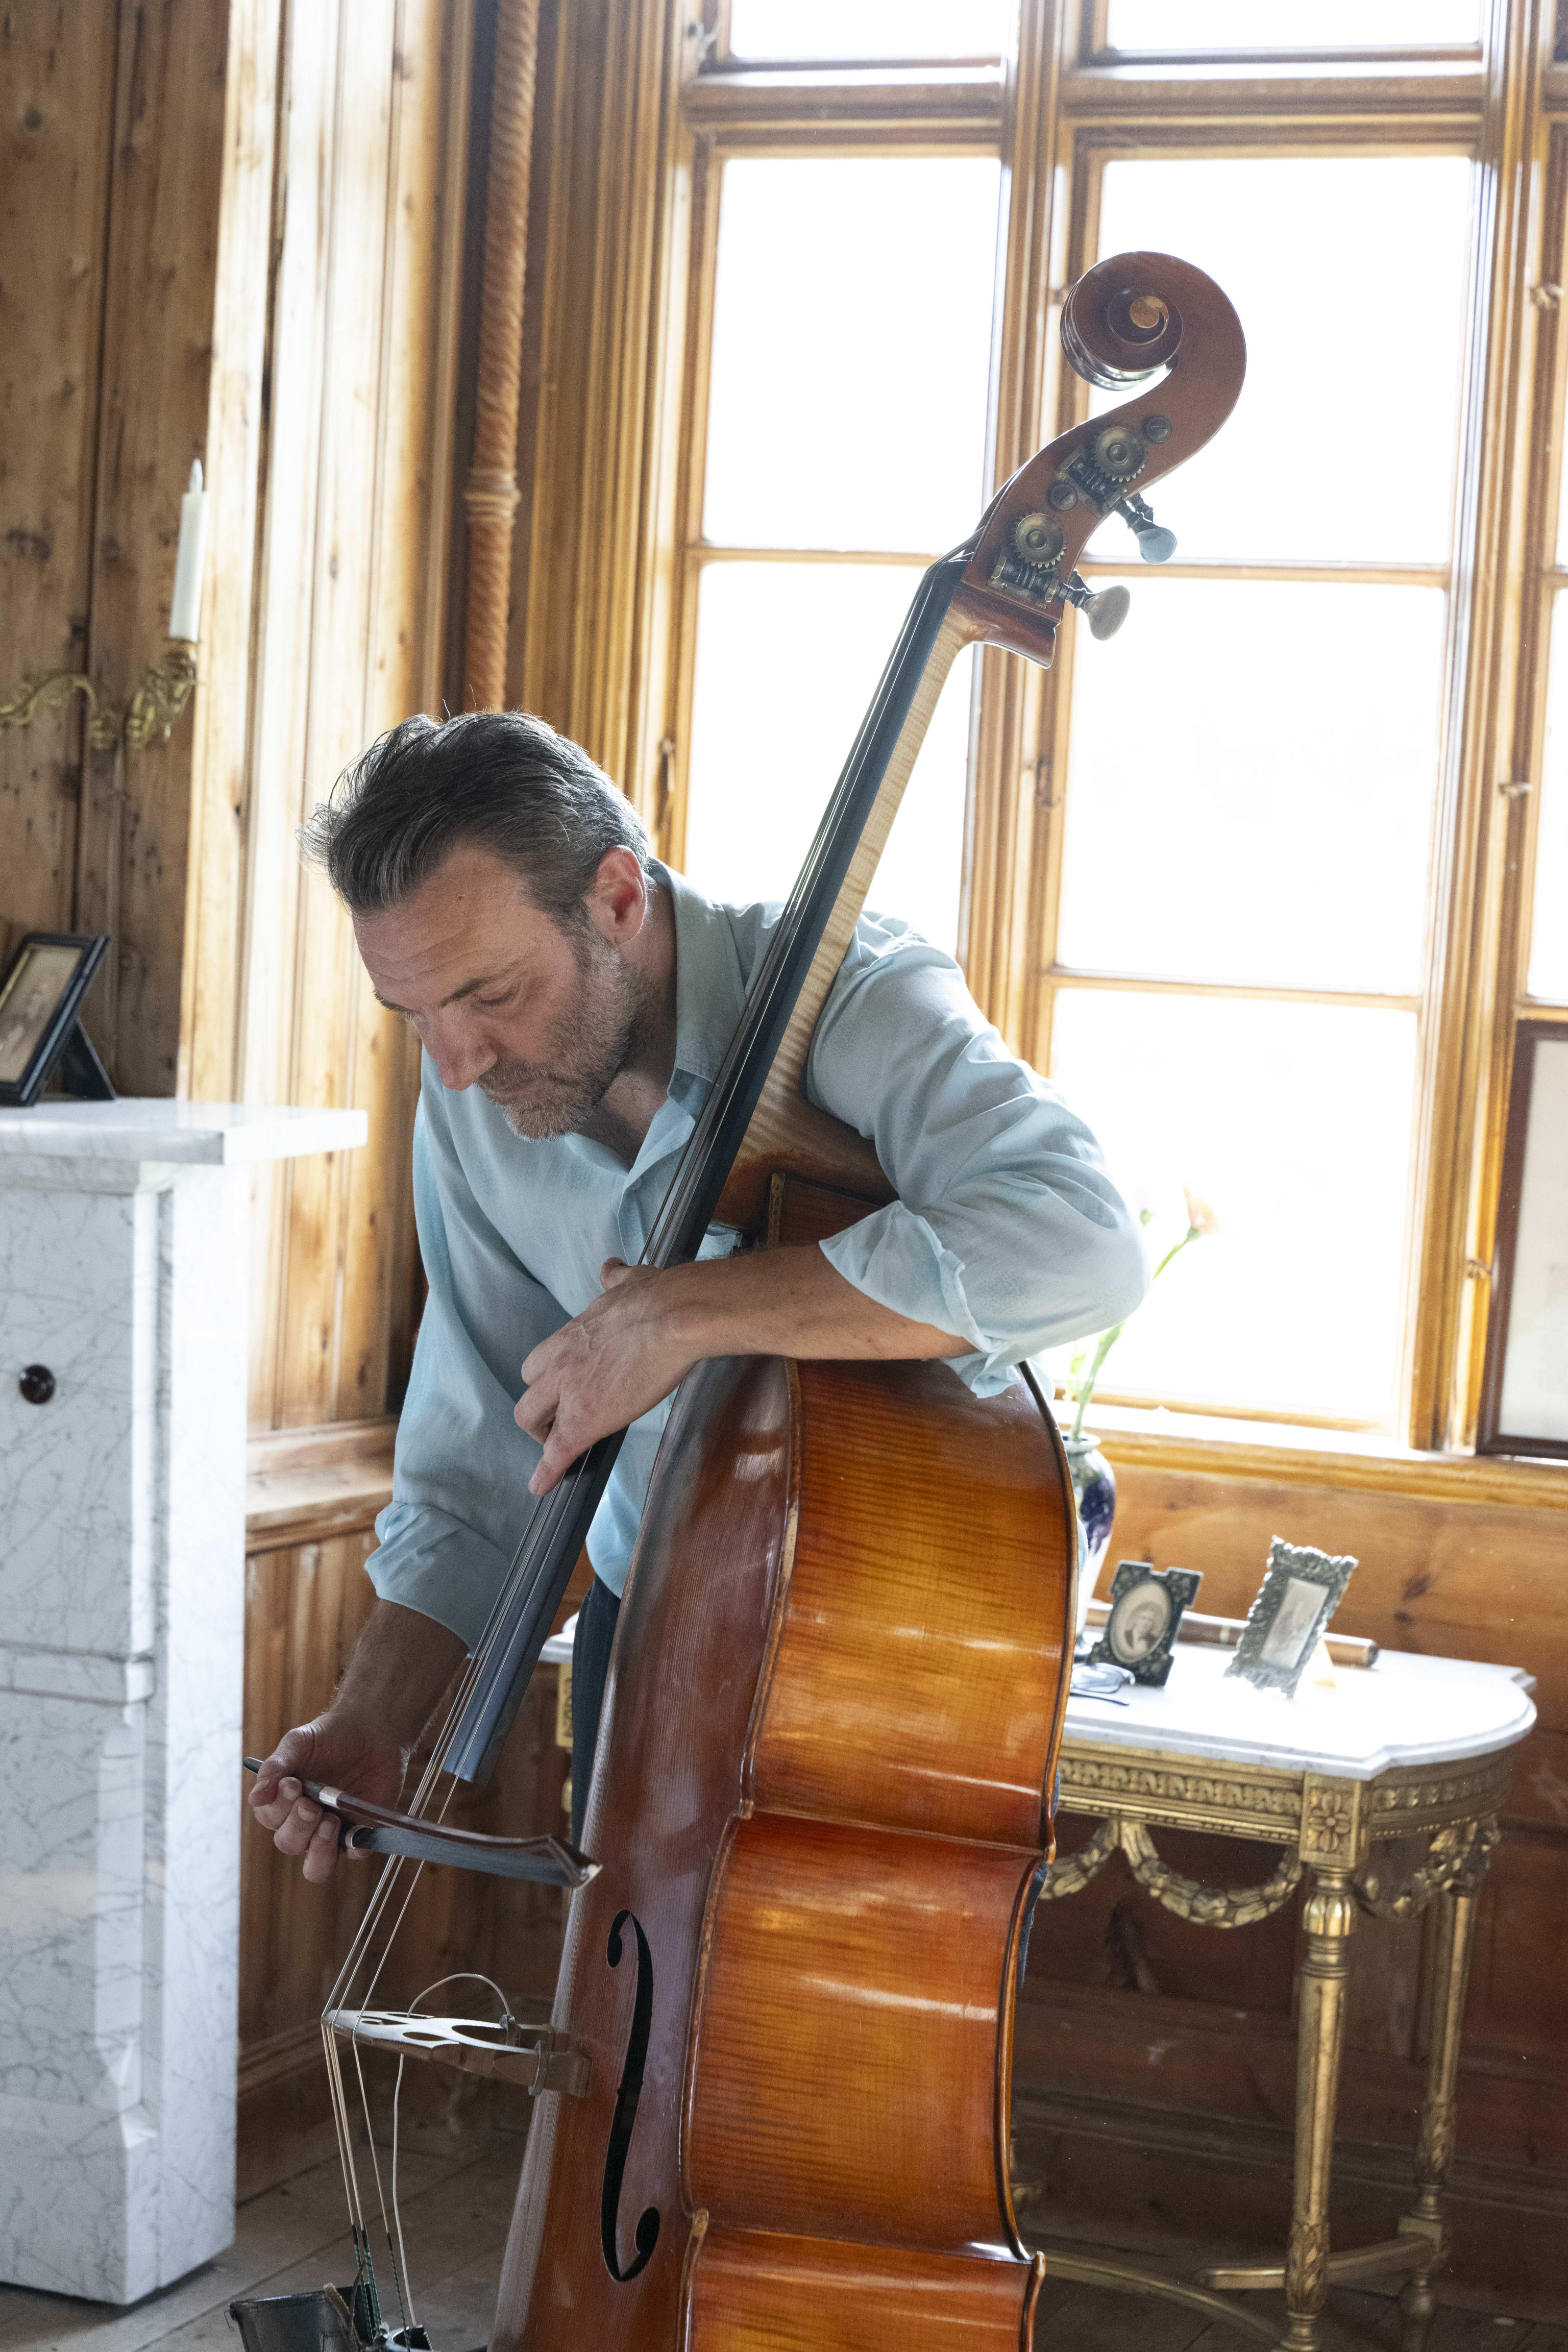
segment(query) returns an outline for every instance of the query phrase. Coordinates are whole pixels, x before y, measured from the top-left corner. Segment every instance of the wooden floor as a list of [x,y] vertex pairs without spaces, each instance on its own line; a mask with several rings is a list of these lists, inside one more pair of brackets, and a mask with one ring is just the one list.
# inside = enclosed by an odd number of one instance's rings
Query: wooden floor
[[[86,2352],[238,2352],[238,2338],[225,2312],[237,2296],[287,2294],[344,2280],[346,2232],[341,2179],[335,2158],[321,2161],[252,2198],[239,2208],[236,2242],[221,2258],[176,2285],[124,2311],[0,2285],[0,2352],[46,2352],[58,2346]],[[470,2352],[485,2344],[521,2154],[521,2134],[487,2126],[453,2135],[425,2130],[399,2158],[399,2189],[415,2312],[439,2352]],[[1169,2302],[1047,2279],[1035,2340],[1041,2352],[1257,2352],[1263,2337]],[[1451,2309],[1439,2314],[1428,2352],[1568,2352],[1568,2328]],[[1390,2297],[1340,2289],[1331,2296],[1323,2352],[1354,2352],[1367,2346],[1399,2352],[1398,2315]],[[1248,2298],[1258,2315],[1284,2315],[1279,2297]],[[377,2263],[384,2301],[391,2302],[384,2267]]]

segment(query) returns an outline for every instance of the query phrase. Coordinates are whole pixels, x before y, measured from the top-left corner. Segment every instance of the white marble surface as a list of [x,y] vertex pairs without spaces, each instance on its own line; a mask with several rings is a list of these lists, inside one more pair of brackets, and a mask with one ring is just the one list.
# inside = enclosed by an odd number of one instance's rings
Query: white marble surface
[[[1226,1672],[1234,1653],[1178,1643],[1170,1678],[1163,1689],[1130,1685],[1120,1703],[1069,1696],[1064,1724],[1067,1738],[1107,1747],[1158,1751],[1368,1780],[1394,1766],[1455,1761],[1507,1748],[1523,1738],[1535,1721],[1532,1676],[1520,1668],[1383,1651],[1371,1669],[1338,1667],[1333,1689],[1304,1685],[1293,1699],[1261,1690]],[[574,1614],[541,1651],[545,1664],[570,1664],[577,1619]]]
[[[215,2256],[232,2238],[238,1904],[238,1817],[234,1797],[243,1663],[246,1297],[249,1159],[352,1139],[314,1116],[215,1114],[189,1105],[68,1106],[41,1161],[0,1141],[0,2278],[117,2304],[136,2300]],[[47,1405],[24,1401],[16,1376],[29,1362],[47,1364],[58,1384]],[[115,1112],[79,1160],[59,1148],[68,1123]],[[144,1112],[200,1111],[200,1121],[136,1124]]]
[[0,1157],[89,1159],[139,1162],[235,1166],[290,1158],[311,1152],[359,1147],[367,1138],[367,1115],[363,1110],[233,1105],[132,1097],[107,1103],[50,1101],[27,1108],[0,1108]]
[[1131,1685],[1125,1705],[1071,1696],[1065,1719],[1068,1738],[1112,1748],[1134,1748],[1366,1780],[1394,1767],[1456,1761],[1508,1748],[1522,1738],[1533,1724],[1532,1679],[1522,1669],[1384,1651],[1371,1668],[1338,1667],[1332,1689],[1303,1683],[1293,1698],[1260,1690],[1226,1671],[1235,1653],[1177,1643],[1170,1678],[1163,1689]]

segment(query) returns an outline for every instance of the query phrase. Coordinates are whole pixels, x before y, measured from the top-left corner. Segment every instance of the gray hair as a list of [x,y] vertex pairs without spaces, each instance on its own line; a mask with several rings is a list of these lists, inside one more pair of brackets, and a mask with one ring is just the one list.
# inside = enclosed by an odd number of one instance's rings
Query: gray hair
[[575,924],[604,856],[616,846],[629,849],[645,869],[652,851],[647,832],[629,803],[583,750],[537,718],[518,712],[478,712],[436,721],[416,715],[382,735],[348,767],[298,835],[303,856],[321,868],[353,915],[385,912],[408,901],[459,843],[487,850],[518,872],[534,906],[568,928]]

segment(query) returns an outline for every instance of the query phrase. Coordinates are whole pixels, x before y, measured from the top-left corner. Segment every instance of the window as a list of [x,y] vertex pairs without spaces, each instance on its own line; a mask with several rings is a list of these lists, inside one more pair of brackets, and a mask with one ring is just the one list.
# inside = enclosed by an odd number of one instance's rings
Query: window
[[[924,564],[969,530],[982,503],[999,164],[990,157],[893,156],[716,158],[718,228],[700,512],[685,547],[692,651],[681,863],[710,896],[735,901],[784,894],[800,864]],[[965,656],[949,678],[879,874],[877,897],[950,949],[957,943],[963,845],[971,662]]]
[[[950,678],[873,898],[959,951],[980,1002],[1090,1116],[1130,1194],[1169,1209],[1185,1181],[1215,1203],[1225,1231],[1184,1257],[1126,1334],[1113,1366],[1126,1401],[1382,1430],[1418,1444],[1465,1443],[1473,1426],[1500,1127],[1514,1012],[1568,1011],[1568,506],[1559,530],[1555,456],[1568,391],[1556,289],[1568,279],[1568,77],[1527,48],[1532,16],[1516,4],[1486,54],[1479,1],[1020,0],[710,0],[681,91],[693,196],[686,313],[670,350],[684,416],[659,803],[666,851],[716,896],[784,892],[872,688],[921,565],[971,528],[991,484],[1100,398],[1061,364],[1056,332],[1062,289],[1099,255],[1154,246],[1207,268],[1235,299],[1249,340],[1249,381],[1231,424],[1153,500],[1177,556],[1149,571],[1115,520],[1096,535],[1084,572],[1133,588],[1128,627],[1103,646],[1068,623],[1049,674],[989,654]],[[1509,496],[1524,464],[1541,497]],[[1506,76],[1519,107],[1487,101]]]

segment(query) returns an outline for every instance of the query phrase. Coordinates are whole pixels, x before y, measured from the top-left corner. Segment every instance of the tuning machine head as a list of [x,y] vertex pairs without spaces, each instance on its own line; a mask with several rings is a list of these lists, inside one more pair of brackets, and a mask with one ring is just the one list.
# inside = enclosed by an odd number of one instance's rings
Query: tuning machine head
[[1156,524],[1151,508],[1142,497],[1131,494],[1118,502],[1115,509],[1128,524],[1137,538],[1140,554],[1144,562],[1157,564],[1168,562],[1176,551],[1177,542],[1174,532]]
[[1099,592],[1092,591],[1075,571],[1070,580],[1063,584],[1061,593],[1086,617],[1091,635],[1098,641],[1108,640],[1118,633],[1126,618],[1131,604],[1131,593],[1123,584],[1117,583]]

